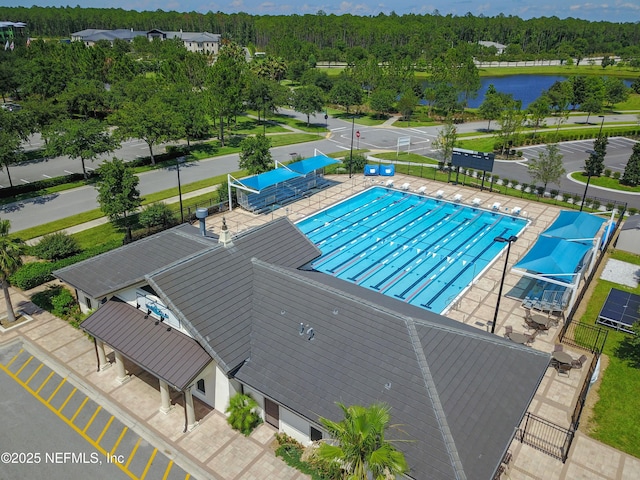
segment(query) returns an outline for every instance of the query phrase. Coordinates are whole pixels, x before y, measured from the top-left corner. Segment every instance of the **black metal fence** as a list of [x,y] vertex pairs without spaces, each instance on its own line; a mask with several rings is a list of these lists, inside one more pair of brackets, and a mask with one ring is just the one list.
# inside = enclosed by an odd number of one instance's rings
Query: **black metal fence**
[[569,450],[575,434],[575,430],[561,427],[527,411],[520,428],[516,431],[516,438],[523,443],[531,446],[560,460],[564,463],[567,458]]
[[600,355],[599,353],[592,357],[592,360],[587,371],[585,382],[583,384],[571,418],[571,422],[570,427],[575,431],[577,431],[580,422],[580,418],[586,402],[586,398],[591,385],[591,380],[595,371]]

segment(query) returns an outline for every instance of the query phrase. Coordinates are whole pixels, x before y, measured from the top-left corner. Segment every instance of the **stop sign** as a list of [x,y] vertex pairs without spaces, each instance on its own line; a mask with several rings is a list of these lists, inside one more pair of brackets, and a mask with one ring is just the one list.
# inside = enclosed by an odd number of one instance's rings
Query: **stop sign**
[[356,137],[359,138],[360,136],[360,132],[358,131],[356,131]]

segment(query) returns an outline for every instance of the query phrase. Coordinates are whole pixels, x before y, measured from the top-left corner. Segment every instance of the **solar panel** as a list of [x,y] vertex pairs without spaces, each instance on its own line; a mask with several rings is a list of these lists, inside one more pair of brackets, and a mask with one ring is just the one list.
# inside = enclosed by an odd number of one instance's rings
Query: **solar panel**
[[635,333],[631,330],[631,326],[640,319],[640,295],[635,294],[612,288],[600,312],[597,323],[612,327],[630,333]]

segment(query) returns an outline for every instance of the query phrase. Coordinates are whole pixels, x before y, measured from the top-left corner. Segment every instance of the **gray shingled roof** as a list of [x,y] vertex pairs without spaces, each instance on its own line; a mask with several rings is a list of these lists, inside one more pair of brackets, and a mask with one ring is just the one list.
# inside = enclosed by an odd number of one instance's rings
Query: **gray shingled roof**
[[257,257],[267,262],[293,268],[321,256],[320,250],[285,217],[238,236],[233,240],[234,246],[229,248],[221,246],[149,275],[146,279],[166,305],[180,318],[191,334],[201,342],[222,368],[227,372],[235,368],[249,356],[249,334],[251,326],[252,278],[251,257]]
[[198,229],[188,225],[183,225],[159,233],[127,245],[121,248],[108,252],[53,272],[53,275],[70,285],[85,292],[94,298],[100,298],[143,281],[145,275],[179,260],[217,245],[217,236],[212,235],[204,237],[198,235]]
[[621,231],[627,230],[636,229],[640,228],[640,215],[631,215],[625,220],[621,227]]
[[[517,345],[485,332],[415,308],[413,317],[399,314],[387,307],[389,299],[379,295],[377,304],[354,296],[327,284],[313,281],[310,276],[254,260],[251,347],[251,358],[237,372],[236,377],[281,404],[313,421],[322,416],[337,420],[341,417],[335,401],[347,404],[369,404],[379,401],[387,402],[392,408],[392,424],[401,424],[400,429],[389,431],[389,438],[410,441],[397,444],[406,456],[415,478],[443,479],[462,478],[492,478],[545,372],[550,355]],[[300,321],[314,329],[314,340],[299,334]]]
[[212,360],[210,356],[195,340],[163,323],[157,323],[156,319],[145,316],[145,313],[119,300],[115,299],[107,302],[81,324],[81,328],[91,335],[109,345],[140,366],[177,389],[182,390],[188,386]]

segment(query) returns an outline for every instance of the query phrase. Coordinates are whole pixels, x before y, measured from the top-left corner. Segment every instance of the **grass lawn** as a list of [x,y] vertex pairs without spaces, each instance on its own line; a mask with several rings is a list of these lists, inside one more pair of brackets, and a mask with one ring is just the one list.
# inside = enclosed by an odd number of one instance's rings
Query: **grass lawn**
[[395,152],[385,152],[372,155],[372,157],[392,162],[400,161],[401,162],[406,162],[428,164],[438,164],[438,160],[430,158],[414,153],[400,152],[397,156]]
[[627,101],[613,105],[616,111],[621,110],[640,110],[640,94],[632,93]]
[[[609,177],[596,177],[592,176],[590,182],[591,185],[599,186],[626,192],[640,192],[640,186],[633,187],[631,186],[623,185],[617,180],[613,178]],[[588,177],[583,173],[585,172],[573,172],[570,174],[571,178],[577,181],[582,182],[586,184]]]
[[[589,435],[596,439],[636,457],[640,457],[640,408],[638,408],[638,395],[640,391],[640,369],[631,367],[625,360],[618,355],[618,346],[629,335],[607,328],[608,336],[603,353],[609,357],[609,364],[603,375],[600,387],[598,391],[598,401],[594,407],[592,416],[589,420]],[[603,304],[611,288],[615,287],[621,290],[640,294],[640,287],[632,288],[603,280],[598,280],[586,310],[580,321],[593,325]],[[610,257],[640,266],[640,256],[614,250]]]

